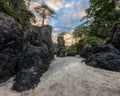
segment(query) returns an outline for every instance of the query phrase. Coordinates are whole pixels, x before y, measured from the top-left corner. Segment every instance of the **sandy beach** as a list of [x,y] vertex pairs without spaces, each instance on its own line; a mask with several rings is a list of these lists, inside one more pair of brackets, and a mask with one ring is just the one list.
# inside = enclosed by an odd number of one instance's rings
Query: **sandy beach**
[[14,91],[10,90],[13,88],[11,88],[13,84],[13,78],[1,84],[0,85],[0,96],[120,96],[120,73],[118,72],[114,72],[100,69],[96,68],[90,67],[81,62],[84,59],[77,57],[66,57],[64,58],[57,58],[53,61],[51,63],[49,70],[42,76],[41,81],[37,87],[33,90],[25,91],[27,92],[18,93]]

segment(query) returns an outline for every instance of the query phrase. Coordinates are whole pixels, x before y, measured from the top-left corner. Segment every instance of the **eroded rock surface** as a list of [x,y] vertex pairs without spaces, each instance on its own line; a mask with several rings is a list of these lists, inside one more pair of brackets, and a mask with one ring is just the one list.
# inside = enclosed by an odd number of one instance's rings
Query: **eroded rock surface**
[[29,46],[24,53],[23,53],[21,58],[19,62],[19,70],[20,70],[17,74],[15,80],[16,81],[13,86],[13,89],[17,91],[25,91],[35,87],[36,86],[37,86],[40,80],[40,78],[44,72],[48,69],[50,62],[49,55],[48,51],[40,47],[30,46]]
[[40,28],[36,26],[32,26],[24,35],[21,26],[12,18],[9,16],[3,13],[0,13],[0,83],[5,81],[11,77],[11,76],[15,75],[15,82],[13,86],[13,89],[17,91],[25,91],[35,87],[39,82],[42,75],[48,68],[51,60],[55,57],[54,56],[52,48],[52,38],[51,40],[52,29],[51,27],[45,26]]
[[20,57],[20,55],[23,50],[23,33],[20,25],[15,21],[14,20],[14,19],[7,15],[3,13],[0,13],[0,83],[7,80],[8,79],[12,76],[17,72],[16,68],[17,64],[17,61]]
[[15,80],[16,81],[13,86],[13,89],[17,91],[25,91],[35,87],[39,82],[41,80],[39,80],[42,75],[45,71],[47,71],[48,68],[51,60],[54,58],[54,54],[50,53],[54,50],[50,49],[52,48],[52,41],[51,37],[52,31],[51,27],[45,26],[40,28],[36,26],[32,26],[28,31],[28,33],[26,33],[25,38],[25,46],[26,46],[24,51],[21,56],[21,60],[20,58],[18,65],[18,69],[21,70],[18,72],[16,77]]
[[106,44],[98,46],[94,48],[93,49],[93,50],[90,56],[88,56],[86,60],[86,64],[91,66],[105,69],[115,71],[120,71],[120,51],[112,46],[111,44]]
[[82,53],[84,54],[80,55],[86,58],[86,63],[87,65],[95,67],[104,69],[114,71],[119,71],[120,73],[120,24],[116,24],[115,27],[115,32],[113,36],[110,41],[112,41],[108,44],[107,44],[99,45],[99,46],[92,48],[90,48],[86,47],[88,48],[83,48]]

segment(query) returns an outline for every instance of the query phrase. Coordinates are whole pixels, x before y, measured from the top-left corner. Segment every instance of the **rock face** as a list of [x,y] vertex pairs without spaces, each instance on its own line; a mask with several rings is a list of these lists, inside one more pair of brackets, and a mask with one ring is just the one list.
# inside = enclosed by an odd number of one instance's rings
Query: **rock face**
[[35,87],[38,84],[43,73],[48,69],[50,62],[54,57],[52,46],[52,41],[51,36],[52,32],[52,28],[48,26],[45,26],[40,28],[36,26],[32,26],[25,34],[24,36],[21,26],[12,18],[3,13],[0,13],[0,83],[5,81],[11,77],[11,76],[16,75],[15,80],[15,82],[13,86],[13,89],[17,91],[25,91]]
[[[39,27],[35,26],[31,26],[25,33],[24,40],[25,38],[25,43],[26,47],[30,45],[32,45],[36,46],[36,39],[37,41]],[[41,43],[41,42],[37,45],[42,46],[40,45]],[[41,40],[41,37],[40,38]]]
[[116,31],[111,41],[111,44],[105,44],[92,48],[91,47],[89,51],[87,51],[87,54],[85,55],[88,55],[84,57],[86,57],[86,64],[90,66],[101,68],[113,71],[119,71],[120,73],[120,24],[117,24],[116,27]]
[[105,69],[113,71],[119,71],[120,73],[120,51],[112,46],[111,44],[103,44],[105,45],[101,45],[96,47],[92,49],[91,55],[87,57],[86,62],[86,64],[94,67]]
[[17,64],[17,61],[20,57],[20,55],[23,50],[23,34],[21,26],[15,21],[14,20],[14,19],[7,15],[3,13],[0,13],[0,83],[7,80],[8,79],[12,76],[17,72],[16,68]]
[[82,49],[80,53],[80,56],[86,58],[89,56],[90,56],[90,52],[92,51],[92,46],[91,45],[87,45],[82,48],[80,49]]
[[63,36],[59,35],[61,36],[58,36],[57,42],[58,40],[58,47],[57,56],[60,57],[64,57],[65,55],[65,49],[64,51],[65,47],[65,42]]
[[21,24],[19,24],[12,18],[4,13],[0,12],[0,26],[8,29],[18,30],[22,30],[22,27],[19,25]]
[[47,50],[49,51],[51,61],[53,59],[54,59],[53,45],[52,38],[52,27],[48,26],[44,26],[40,28],[36,26],[31,26],[31,27],[26,34],[26,38],[25,36],[26,41],[27,41],[31,44],[35,46],[36,46],[40,47],[39,46],[43,47]]
[[[52,39],[52,27],[48,26],[45,26],[41,28],[40,29],[39,35],[41,35],[42,41],[42,46],[44,46],[42,47],[47,46],[50,56],[50,59],[53,60],[54,58],[53,44]],[[39,37],[38,38],[39,40]]]
[[13,89],[17,91],[25,91],[35,87],[39,82],[41,80],[39,80],[43,73],[48,69],[50,62],[54,57],[54,54],[52,54],[53,50],[52,49],[52,43],[51,34],[52,30],[51,27],[45,26],[40,28],[36,26],[32,26],[28,31],[25,36],[25,46],[24,50],[25,49],[21,56],[21,57],[18,63],[18,67],[19,71],[16,76],[15,81],[16,81],[13,86]]
[[116,31],[113,37],[112,42],[111,42],[113,46],[120,50],[120,24],[117,24],[116,27]]
[[19,62],[19,70],[20,70],[16,75],[15,81],[16,81],[13,86],[13,89],[17,91],[25,91],[30,89],[36,87],[39,82],[40,82],[40,78],[44,72],[48,69],[50,62],[49,58],[49,54],[48,51],[40,47],[30,46],[29,46],[22,55],[22,56]]

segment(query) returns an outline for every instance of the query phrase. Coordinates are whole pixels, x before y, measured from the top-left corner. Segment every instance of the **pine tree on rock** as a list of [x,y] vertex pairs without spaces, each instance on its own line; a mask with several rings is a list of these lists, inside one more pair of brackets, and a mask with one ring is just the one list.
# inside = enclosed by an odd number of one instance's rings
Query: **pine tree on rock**
[[51,18],[52,17],[53,18],[55,13],[51,8],[46,5],[41,5],[43,6],[39,6],[34,8],[37,13],[39,13],[42,18],[42,25],[44,25],[45,21],[45,19]]

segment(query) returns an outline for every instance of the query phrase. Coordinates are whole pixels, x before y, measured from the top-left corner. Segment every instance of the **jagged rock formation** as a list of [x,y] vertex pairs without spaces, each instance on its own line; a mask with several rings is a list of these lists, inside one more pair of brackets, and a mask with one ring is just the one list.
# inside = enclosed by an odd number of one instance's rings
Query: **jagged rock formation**
[[12,18],[3,13],[0,13],[0,83],[10,78],[11,76],[16,75],[15,80],[15,82],[13,86],[13,89],[17,91],[25,91],[35,87],[38,84],[43,73],[48,69],[50,62],[54,57],[53,51],[52,48],[52,38],[51,40],[52,28],[49,26],[44,26],[40,28],[36,26],[32,26],[25,34],[24,36],[21,26]]
[[98,46],[94,48],[93,47],[90,53],[88,53],[89,55],[86,60],[86,64],[94,67],[101,68],[114,71],[120,71],[120,51],[112,46],[111,44],[106,44]]
[[[52,41],[51,36],[52,28],[48,26],[44,26],[40,28],[36,26],[32,26],[28,31],[25,36],[25,46],[24,50],[25,49],[22,55],[21,56],[21,60],[20,58],[18,67],[20,71],[18,73],[15,79],[16,82],[14,83],[13,88],[14,90],[19,91],[25,91],[35,87],[38,83],[41,80],[39,80],[43,73],[48,69],[50,63],[50,59],[51,61],[54,57],[54,54],[52,54],[53,50],[52,49]],[[24,78],[25,77],[27,78]]]
[[[52,42],[52,27],[49,26],[44,26],[40,28],[40,32],[39,32],[39,35],[41,35],[42,41],[43,42],[42,45],[44,47],[44,46],[47,46],[50,56],[51,61],[52,59],[54,59],[53,42]],[[39,39],[39,36],[38,39]],[[40,34],[41,33],[41,34]]]
[[57,40],[58,42],[58,47],[57,56],[60,57],[64,57],[65,55],[65,42],[63,36],[59,35]]
[[31,45],[32,46],[30,46],[26,49],[22,55],[18,65],[19,71],[16,76],[15,81],[16,81],[13,86],[13,89],[17,91],[25,91],[30,89],[36,87],[40,80],[40,78],[44,72],[48,69],[50,62],[48,50],[43,49],[45,48],[40,47],[36,47]]
[[27,41],[29,41],[29,44],[27,45],[31,44],[35,46],[39,46],[38,47],[40,46],[43,47],[49,51],[51,61],[53,59],[54,59],[53,45],[52,38],[52,27],[48,26],[39,27],[37,26],[31,26],[31,27],[26,34],[25,39]]
[[0,13],[0,83],[7,80],[8,79],[16,73],[17,71],[16,66],[17,68],[17,61],[20,57],[20,55],[23,50],[23,34],[21,26],[15,21],[14,20],[14,19],[7,15],[3,13]]
[[86,64],[90,66],[101,68],[114,71],[119,71],[120,73],[120,24],[118,24],[114,27],[116,27],[116,30],[114,35],[112,39],[110,44],[105,44],[98,46],[97,46],[93,48],[88,48],[87,50],[90,50],[86,52],[88,53],[85,53],[86,57],[85,55],[86,59]]
[[15,79],[16,82],[15,83],[13,86],[13,89],[17,91],[25,91],[31,89],[29,88],[34,88],[38,83],[41,80],[39,80],[43,73],[48,69],[50,63],[50,59],[51,61],[54,57],[54,54],[52,54],[53,50],[52,49],[52,41],[51,37],[52,31],[51,27],[47,26],[44,26],[40,28],[36,26],[32,26],[28,31],[26,34],[25,39],[25,43],[26,47],[20,58],[18,67],[20,71],[18,73]]

